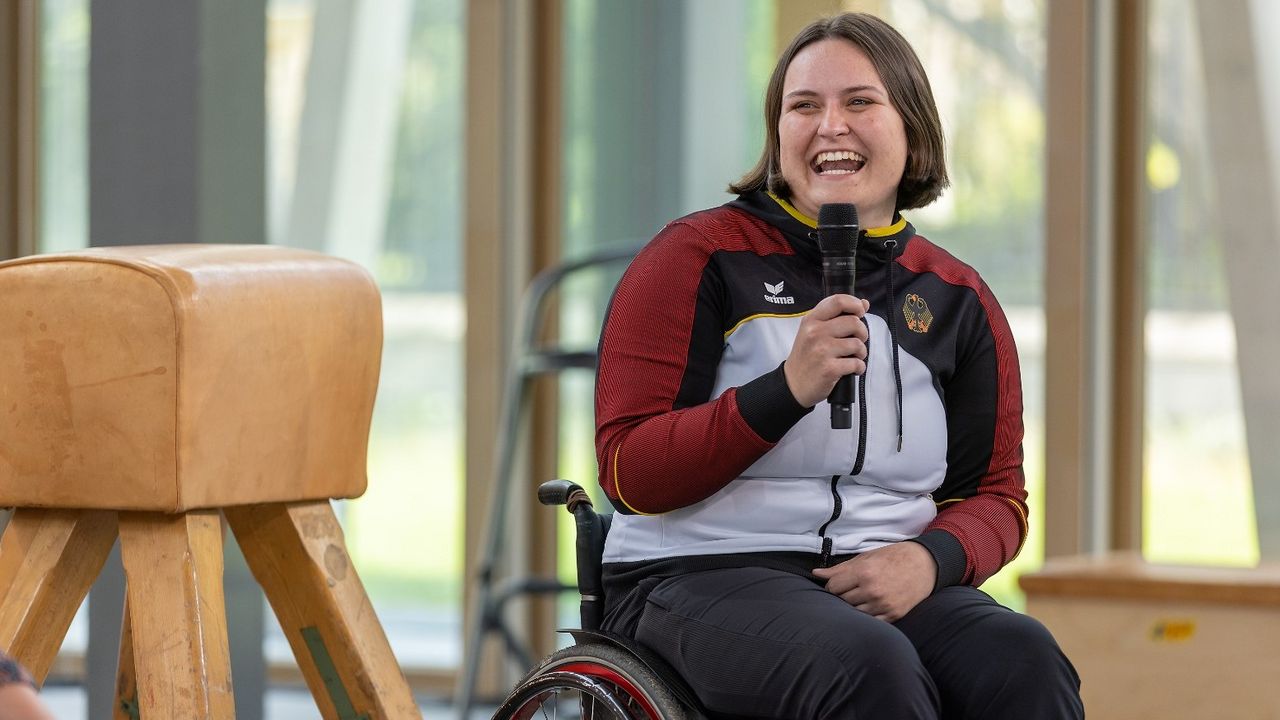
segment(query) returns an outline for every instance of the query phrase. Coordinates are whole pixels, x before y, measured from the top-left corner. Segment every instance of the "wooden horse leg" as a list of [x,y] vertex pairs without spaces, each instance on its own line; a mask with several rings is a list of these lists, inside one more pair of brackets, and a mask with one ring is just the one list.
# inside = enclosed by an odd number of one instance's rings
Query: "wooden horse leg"
[[137,687],[132,638],[132,621],[128,597],[125,598],[120,642],[115,699],[112,720],[140,720]]
[[116,513],[109,511],[59,510],[18,507],[0,539],[0,646],[24,664],[39,684],[43,682],[77,610],[104,564],[116,537]]
[[250,568],[273,607],[323,717],[329,720],[360,717],[418,720],[422,717],[346,550],[343,533],[328,501],[223,508]]
[[214,509],[175,514],[121,512],[119,523],[122,555],[127,581],[127,603],[139,709],[142,720],[167,718],[218,719],[235,717],[222,581],[223,549],[219,512]]

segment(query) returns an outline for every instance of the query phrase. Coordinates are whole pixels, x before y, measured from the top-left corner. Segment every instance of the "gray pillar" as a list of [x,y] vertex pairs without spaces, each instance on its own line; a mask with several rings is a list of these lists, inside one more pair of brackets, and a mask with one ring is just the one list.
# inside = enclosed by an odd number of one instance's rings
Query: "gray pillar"
[[573,99],[569,112],[589,117],[570,121],[587,126],[592,145],[591,180],[586,183],[584,208],[589,237],[585,244],[612,245],[627,240],[646,241],[673,218],[730,201],[726,186],[741,177],[755,163],[763,137],[759,126],[763,100],[749,83],[749,30],[753,11],[738,0],[655,0],[639,3],[628,0],[601,0],[594,7],[582,57],[569,60],[593,68],[581,91],[587,97]]
[[1221,233],[1227,273],[1230,305],[1236,330],[1237,356],[1261,559],[1268,562],[1280,559],[1280,489],[1275,481],[1280,474],[1280,445],[1275,439],[1280,430],[1280,378],[1271,359],[1280,347],[1280,326],[1267,313],[1280,304],[1280,285],[1274,281],[1280,266],[1280,161],[1270,150],[1280,139],[1275,117],[1267,118],[1268,96],[1268,64],[1278,54],[1261,27],[1257,36],[1251,32],[1258,20],[1275,24],[1278,15],[1261,2],[1251,6],[1250,0],[1200,1],[1197,5],[1208,104],[1209,136],[1217,203],[1216,226]]
[[90,589],[88,601],[88,640],[85,657],[86,717],[111,717],[115,688],[115,673],[118,663],[120,633],[122,624],[125,582],[118,540],[113,547],[98,578]]
[[216,0],[94,0],[91,7],[89,116],[90,244],[95,246],[189,242],[263,243],[265,239],[265,12],[263,2],[220,2]]
[[594,151],[592,197],[587,204],[590,243],[611,246],[626,240],[647,240],[667,222],[682,213],[683,125],[691,116],[704,123],[720,108],[690,108],[685,102],[682,78],[685,65],[685,6],[677,0],[661,0],[639,3],[628,0],[603,0],[596,5],[593,57],[595,71],[587,104],[593,114],[591,128]]
[[[265,3],[216,0],[92,0],[89,76],[89,230],[91,246],[174,243],[264,243],[265,235]],[[262,719],[266,670],[262,650],[263,599],[238,552],[232,551],[226,557],[225,582],[237,717],[246,720]],[[88,717],[110,717],[125,580],[116,551],[90,594],[87,672]]]

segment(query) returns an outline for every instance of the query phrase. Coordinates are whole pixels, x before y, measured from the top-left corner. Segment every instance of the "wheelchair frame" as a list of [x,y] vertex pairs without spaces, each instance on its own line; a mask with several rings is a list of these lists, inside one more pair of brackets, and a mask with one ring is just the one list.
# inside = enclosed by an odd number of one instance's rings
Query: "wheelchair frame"
[[496,720],[531,719],[546,700],[555,702],[561,692],[576,692],[582,718],[619,718],[623,720],[702,720],[706,718],[690,688],[663,660],[623,637],[601,630],[604,598],[601,570],[604,542],[613,516],[609,513],[596,513],[588,494],[578,485],[566,480],[552,480],[538,487],[538,500],[545,505],[563,505],[575,517],[577,582],[581,598],[581,629],[561,630],[573,636],[574,644],[545,658],[515,687],[492,718]]

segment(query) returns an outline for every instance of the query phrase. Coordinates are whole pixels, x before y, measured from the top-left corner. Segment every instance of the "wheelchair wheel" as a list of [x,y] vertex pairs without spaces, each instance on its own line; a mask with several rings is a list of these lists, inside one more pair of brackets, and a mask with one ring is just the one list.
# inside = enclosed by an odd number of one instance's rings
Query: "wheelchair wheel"
[[526,720],[546,718],[579,718],[583,720],[687,720],[686,710],[652,671],[631,654],[607,645],[590,643],[571,646],[549,656],[520,683],[494,716],[495,720]]

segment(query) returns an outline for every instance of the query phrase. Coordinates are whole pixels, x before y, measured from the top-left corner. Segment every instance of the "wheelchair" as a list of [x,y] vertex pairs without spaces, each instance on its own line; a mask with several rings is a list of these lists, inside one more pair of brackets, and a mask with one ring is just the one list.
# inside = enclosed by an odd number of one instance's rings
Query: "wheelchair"
[[538,500],[545,505],[562,505],[575,517],[577,582],[581,598],[581,629],[567,630],[575,643],[545,658],[517,684],[493,716],[494,720],[526,720],[534,718],[580,718],[584,720],[707,720],[692,691],[663,660],[628,639],[600,630],[604,605],[601,565],[605,539],[613,514],[596,512],[584,488],[567,480],[551,480],[538,487]]

